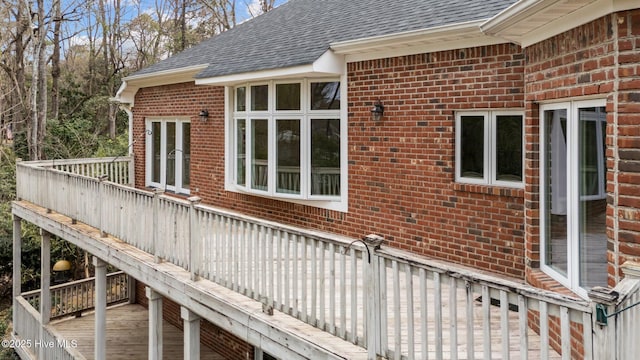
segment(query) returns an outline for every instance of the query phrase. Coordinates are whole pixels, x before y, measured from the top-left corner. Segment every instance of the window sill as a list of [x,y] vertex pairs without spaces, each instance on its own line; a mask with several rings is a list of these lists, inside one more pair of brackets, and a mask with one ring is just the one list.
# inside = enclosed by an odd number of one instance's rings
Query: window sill
[[348,207],[343,195],[339,197],[335,197],[322,199],[323,198],[307,199],[301,199],[293,197],[283,196],[276,196],[265,193],[250,191],[232,186],[226,186],[225,190],[234,193],[278,201],[293,203],[318,208],[343,212],[347,212]]
[[524,198],[524,189],[520,188],[515,188],[500,186],[494,186],[479,184],[458,183],[454,183],[452,188],[456,191],[475,193],[506,197],[513,197]]

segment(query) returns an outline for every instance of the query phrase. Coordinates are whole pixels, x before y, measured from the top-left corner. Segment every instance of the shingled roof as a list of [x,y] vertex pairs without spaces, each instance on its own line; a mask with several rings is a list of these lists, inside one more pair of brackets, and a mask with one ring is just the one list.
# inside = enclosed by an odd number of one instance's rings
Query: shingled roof
[[191,48],[139,71],[135,75],[150,75],[157,72],[165,72],[200,65],[209,65],[195,78],[207,78],[311,64],[329,49],[332,43],[369,38],[489,19],[516,2],[516,0],[291,0],[267,13],[241,24],[230,30],[215,36]]

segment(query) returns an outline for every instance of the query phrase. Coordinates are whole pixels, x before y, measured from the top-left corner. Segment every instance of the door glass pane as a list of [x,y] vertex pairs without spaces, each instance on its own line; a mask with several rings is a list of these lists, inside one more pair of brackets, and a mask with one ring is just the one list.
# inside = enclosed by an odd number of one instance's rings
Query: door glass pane
[[190,123],[183,123],[182,126],[182,188],[186,189],[190,189]]
[[300,194],[300,120],[277,120],[277,192],[282,193],[289,193]]
[[175,186],[175,166],[176,152],[179,150],[176,150],[176,124],[172,122],[167,122],[166,127],[166,184],[170,186]]
[[238,119],[236,127],[236,142],[237,146],[236,151],[236,170],[237,184],[244,186],[246,185],[246,134],[246,128],[245,119]]
[[161,122],[152,122],[152,148],[151,153],[153,158],[151,165],[151,181],[156,183],[160,183],[161,161]]
[[318,82],[316,83],[311,83],[311,110],[340,110],[340,82]]
[[268,111],[268,85],[259,85],[257,86],[251,86],[251,111]]
[[509,115],[505,116],[496,116],[496,180],[507,181],[522,181],[522,143],[523,139],[522,128],[522,116],[518,115]]
[[545,134],[544,145],[546,153],[545,169],[546,175],[545,184],[546,192],[543,196],[546,216],[545,223],[545,239],[546,251],[544,255],[546,264],[565,276],[568,274],[567,202],[567,150],[566,121],[567,113],[566,109],[544,111],[544,120]]
[[484,178],[484,116],[461,116],[461,140],[460,149],[461,169],[460,176],[468,178]]
[[606,225],[606,200],[604,192],[606,188],[604,134],[602,125],[606,123],[605,107],[580,108],[578,112],[579,130],[579,192],[580,196],[579,209],[579,226],[580,270],[580,286],[588,289],[594,286],[607,286],[607,260],[606,256],[607,248]]
[[300,110],[300,83],[294,83],[290,84],[276,84],[276,110]]
[[331,195],[335,196],[340,195],[340,119],[312,119],[311,124],[311,195]]
[[267,191],[268,181],[268,121],[265,119],[256,119],[251,122],[252,133],[252,176],[251,187],[254,189],[263,190]]

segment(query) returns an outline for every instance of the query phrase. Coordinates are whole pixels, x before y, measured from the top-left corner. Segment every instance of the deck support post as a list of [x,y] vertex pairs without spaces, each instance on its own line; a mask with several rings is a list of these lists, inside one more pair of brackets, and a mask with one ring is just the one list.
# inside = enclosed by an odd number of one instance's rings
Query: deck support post
[[149,287],[146,287],[146,295],[148,299],[149,325],[149,349],[148,353],[149,355],[148,360],[161,360],[163,355],[162,308],[162,296],[158,293]]
[[96,360],[106,360],[106,305],[107,301],[106,280],[106,263],[100,259],[94,256],[93,259],[93,264],[95,268],[95,339],[95,345],[94,352]]
[[200,316],[194,313],[187,308],[181,306],[181,316],[184,321],[184,360],[200,360]]
[[51,234],[44,230],[40,229],[41,235],[41,286],[40,303],[41,325],[45,325],[49,323],[51,315],[51,297],[50,288],[51,270],[50,266],[51,252]]
[[[21,222],[21,218],[14,215],[13,218],[13,307],[14,311],[12,312],[13,324],[17,323],[17,303],[16,298],[21,295],[21,255],[22,249]],[[15,335],[15,325],[12,330]]]

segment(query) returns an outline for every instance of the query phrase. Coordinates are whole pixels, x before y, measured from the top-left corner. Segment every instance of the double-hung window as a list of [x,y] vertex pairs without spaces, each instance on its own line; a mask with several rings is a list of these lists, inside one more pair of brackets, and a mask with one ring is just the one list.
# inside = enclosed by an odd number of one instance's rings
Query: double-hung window
[[465,183],[518,187],[523,187],[523,116],[523,111],[471,111],[456,113],[456,182]]
[[147,186],[159,188],[178,193],[189,194],[190,180],[190,122],[186,120],[174,119],[170,120],[157,118],[159,119],[148,119],[146,123],[147,142],[146,157],[146,180]]
[[341,139],[341,94],[340,81],[331,79],[327,80],[304,79],[292,81],[288,80],[246,84],[232,88],[230,96],[232,109],[230,139],[232,158],[230,169],[232,189],[272,197],[306,200],[324,200],[335,201],[340,199],[342,192],[341,182],[344,151]]

